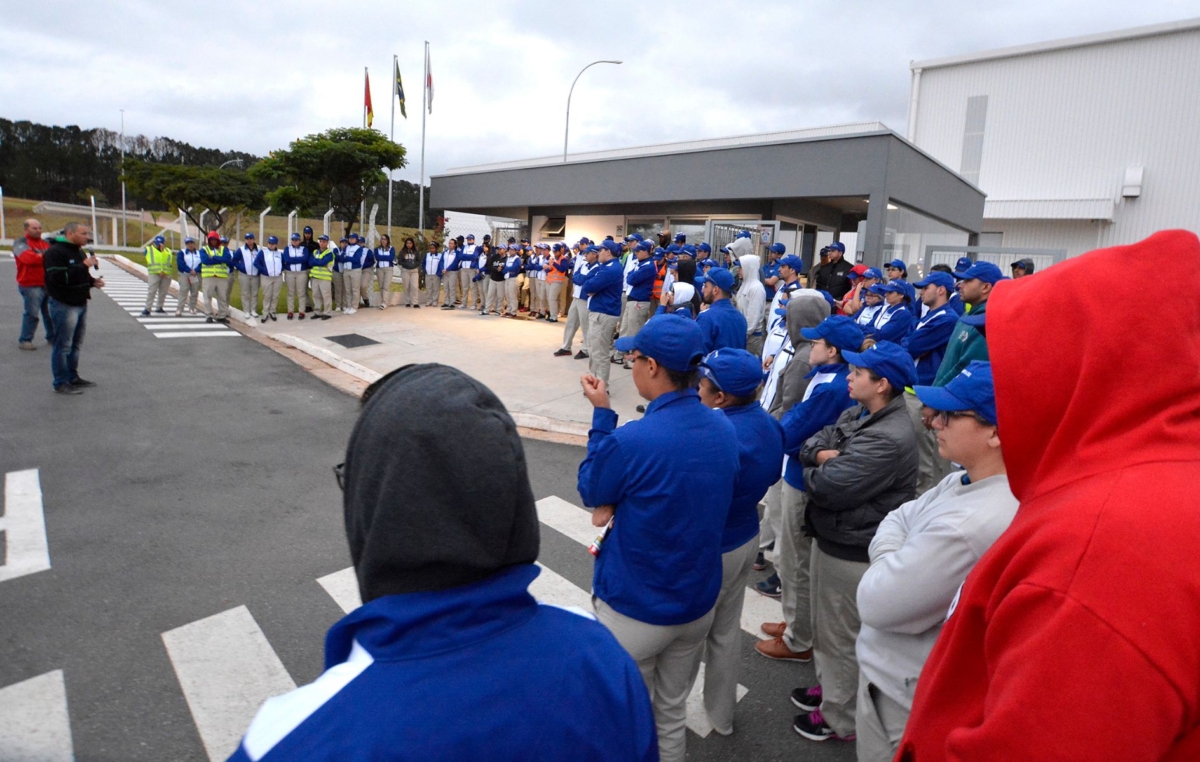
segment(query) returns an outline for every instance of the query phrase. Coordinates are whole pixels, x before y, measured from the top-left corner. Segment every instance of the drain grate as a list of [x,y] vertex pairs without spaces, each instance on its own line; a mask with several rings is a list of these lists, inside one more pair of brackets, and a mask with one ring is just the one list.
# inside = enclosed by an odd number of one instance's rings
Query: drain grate
[[380,342],[359,334],[344,334],[346,335],[328,336],[326,339],[348,348],[354,348],[372,345],[381,343]]

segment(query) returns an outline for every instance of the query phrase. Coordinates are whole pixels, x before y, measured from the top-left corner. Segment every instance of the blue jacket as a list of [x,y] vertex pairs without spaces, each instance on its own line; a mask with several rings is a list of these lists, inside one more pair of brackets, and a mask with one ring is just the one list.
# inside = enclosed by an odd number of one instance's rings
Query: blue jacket
[[256,247],[255,252],[248,267],[241,249],[236,250],[230,254],[230,263],[234,269],[240,273],[250,275],[258,275],[257,271],[254,269],[253,262],[257,257],[262,248]]
[[307,263],[309,269],[319,266],[327,266],[332,263],[336,263],[336,257],[337,249],[331,248],[323,252],[318,250],[311,253]]
[[646,302],[650,301],[657,274],[657,269],[652,259],[648,259],[637,265],[628,274],[626,281],[632,288],[627,297],[629,301]]
[[731,299],[722,299],[712,303],[708,309],[700,313],[696,320],[704,335],[707,354],[717,349],[728,347],[746,349],[747,329],[746,319],[734,305]]
[[[185,250],[180,250],[176,252],[177,270],[180,273],[191,273],[200,274],[200,267],[204,262],[204,255],[202,250],[198,249],[194,252],[188,252]],[[184,256],[188,253],[196,254],[199,258],[199,263],[194,267],[189,267]]]
[[463,249],[453,249],[451,250],[444,250],[443,255],[443,273],[448,272],[456,272],[461,269],[464,259]]
[[299,265],[303,271],[309,269],[309,253],[300,246],[296,254],[292,254],[292,247],[288,246],[283,249],[283,265],[285,270],[290,270],[293,266]]
[[[662,626],[684,624],[704,616],[716,602],[722,579],[721,540],[739,470],[736,431],[727,416],[703,406],[695,389],[665,393],[648,404],[643,418],[617,428],[617,414],[610,409],[594,409],[586,456],[578,471],[578,490],[586,506],[616,505],[613,525],[596,558],[593,582],[594,594],[619,613],[639,621]],[[679,446],[703,441],[706,447]],[[611,263],[619,274],[621,266],[615,260]]]
[[[254,258],[253,267],[256,274],[263,276],[272,276],[267,264],[267,255],[270,254],[270,250],[265,248],[259,248],[258,253]],[[284,252],[281,250],[276,250],[279,255],[279,272],[275,275],[282,275],[283,269],[283,260]]]
[[[912,313],[907,304],[902,303],[894,306],[883,305],[870,325],[863,328],[866,335],[878,341],[889,341],[898,344],[902,344],[912,330],[915,321]],[[880,327],[880,322],[885,314],[889,315],[887,322]]]
[[[605,628],[588,616],[537,603],[526,589],[540,571],[533,565],[513,566],[477,583],[440,591],[386,596],[367,603],[335,623],[326,636],[326,672],[313,683],[265,703],[230,762],[301,760],[538,760],[658,760],[653,710],[636,664]],[[295,727],[276,742],[272,729],[291,724]]]
[[392,267],[395,263],[395,249],[391,247],[380,247],[374,250],[373,257],[376,264],[381,267]]
[[505,279],[510,279],[515,278],[523,271],[524,267],[523,262],[520,256],[515,254],[510,254],[505,257],[504,274]]
[[341,250],[338,254],[336,260],[340,267],[340,270],[349,270],[366,269],[370,267],[373,260],[369,249],[362,246],[358,246],[353,251],[349,245],[345,250]]
[[606,263],[597,265],[583,283],[581,291],[582,296],[588,299],[588,311],[614,316],[620,316],[623,274],[623,267],[619,259],[615,258]]
[[765,284],[766,278],[776,278],[780,277],[780,266],[777,261],[773,263],[768,261],[761,264],[760,277],[763,281],[764,288],[766,292],[766,301],[769,302],[773,300],[776,291],[775,287]]
[[918,322],[903,344],[913,357],[916,367],[918,385],[932,385],[934,379],[944,357],[947,345],[958,321],[958,315],[948,303],[931,311]]
[[815,367],[808,375],[810,382],[801,401],[795,404],[780,420],[785,439],[784,450],[788,457],[784,471],[784,479],[788,485],[806,492],[803,473],[804,467],[798,456],[806,441],[825,427],[836,423],[842,412],[855,404],[849,395],[848,386],[849,364],[839,363]]
[[759,529],[758,504],[771,486],[779,479],[784,440],[780,424],[755,401],[750,404],[721,410],[733,424],[737,438],[739,461],[739,470],[722,536],[721,552],[725,553],[740,547],[757,536]]
[[953,311],[960,317],[964,314],[966,306],[959,294],[956,292],[950,295],[948,304]]

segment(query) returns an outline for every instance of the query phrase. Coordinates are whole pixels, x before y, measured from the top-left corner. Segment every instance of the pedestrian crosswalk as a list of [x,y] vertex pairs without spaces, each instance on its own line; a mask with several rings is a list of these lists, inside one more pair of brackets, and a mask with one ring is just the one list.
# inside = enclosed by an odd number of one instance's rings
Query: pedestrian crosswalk
[[101,261],[99,274],[105,278],[104,293],[160,339],[177,339],[239,336],[238,332],[225,325],[217,323],[207,323],[205,315],[174,315],[178,305],[176,296],[169,294],[164,303],[164,313],[153,313],[149,316],[142,316],[147,292],[147,283],[131,273],[106,261]]
[[0,582],[51,569],[48,543],[45,525],[43,501],[38,469],[21,470],[5,474],[3,511],[0,515],[0,545],[3,549],[0,565]]
[[[266,699],[293,690],[297,685],[249,609],[243,604],[163,632],[161,640],[209,761],[223,760],[235,751],[251,720]],[[65,676],[60,669],[0,689],[0,759],[73,760]],[[553,495],[537,502],[538,517],[543,526],[573,540],[583,555],[596,533],[587,511]],[[543,603],[591,612],[591,593],[540,563],[541,574],[530,586],[531,595]],[[314,580],[345,614],[362,605],[353,568],[346,568]],[[748,593],[742,619],[742,629],[759,637],[761,623],[783,619],[779,602]],[[703,706],[703,664],[687,704],[687,725],[698,737],[708,737],[713,730]],[[6,478],[6,502],[15,495],[32,496],[29,473],[36,485],[36,471],[28,471]],[[12,522],[14,505],[21,514],[20,500],[6,503],[5,520]],[[739,702],[749,691],[739,684],[736,695]]]

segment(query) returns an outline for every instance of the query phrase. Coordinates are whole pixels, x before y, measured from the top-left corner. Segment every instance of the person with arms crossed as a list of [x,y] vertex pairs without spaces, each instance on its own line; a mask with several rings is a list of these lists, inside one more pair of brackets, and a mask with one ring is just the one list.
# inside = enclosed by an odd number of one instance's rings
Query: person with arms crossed
[[143,252],[146,264],[147,278],[147,294],[142,316],[150,316],[152,307],[156,313],[165,314],[164,306],[171,282],[171,266],[175,258],[174,254],[166,245],[165,237],[158,235],[145,248]]

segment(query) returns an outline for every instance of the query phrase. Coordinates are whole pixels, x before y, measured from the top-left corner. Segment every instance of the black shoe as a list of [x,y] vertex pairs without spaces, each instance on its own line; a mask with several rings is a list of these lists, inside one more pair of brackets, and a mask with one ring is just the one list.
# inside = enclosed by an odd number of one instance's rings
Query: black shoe
[[277,316],[274,312],[270,315],[270,319],[277,322]]
[[147,309],[145,309],[141,312],[141,316],[145,317],[146,316],[151,316],[151,312]]
[[209,324],[211,324],[215,322],[214,318],[210,317],[207,317],[205,322]]
[[261,324],[267,322],[268,318],[268,316],[267,315],[263,315],[260,320]]
[[78,395],[83,394],[82,389],[77,388],[71,384],[69,383],[54,388],[55,393],[60,394]]
[[416,309],[418,309],[422,306],[418,304],[416,305],[411,305]]
[[589,355],[585,350],[581,350],[574,355],[574,359],[578,360],[589,359]]
[[165,309],[161,308],[159,308],[154,311],[157,314],[165,314]]
[[81,378],[77,377],[71,381],[70,385],[81,388],[88,387],[92,387],[97,386],[96,382],[89,381]]
[[771,576],[755,585],[755,590],[761,594],[776,599],[781,598],[781,583],[778,574],[772,574]]
[[644,414],[646,409],[644,405],[640,404],[635,407],[636,412]]
[[321,316],[322,321],[323,320],[328,320],[332,318],[332,315],[326,315]]
[[822,699],[822,689],[820,685],[796,688],[791,693],[791,700],[793,704],[803,711],[810,712],[819,709]]
[[557,319],[553,318],[547,318],[547,322],[554,323],[560,322]]
[[407,308],[411,308],[414,306],[410,304],[405,304],[407,305],[403,305]]
[[825,721],[819,709],[806,714],[796,715],[792,727],[795,732],[810,740],[817,741],[834,740],[853,741],[857,738],[853,733],[847,736],[839,736]]
[[218,318],[215,320],[219,323],[225,324],[229,324],[231,320],[227,317],[221,317],[223,318]]
[[573,353],[568,349],[561,349],[554,352],[554,356],[558,357],[565,356],[569,356]]
[[763,551],[759,551],[752,568],[756,571],[764,571],[767,565],[767,562]]

